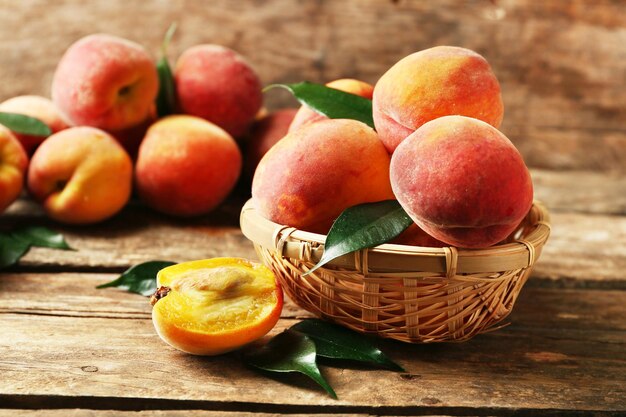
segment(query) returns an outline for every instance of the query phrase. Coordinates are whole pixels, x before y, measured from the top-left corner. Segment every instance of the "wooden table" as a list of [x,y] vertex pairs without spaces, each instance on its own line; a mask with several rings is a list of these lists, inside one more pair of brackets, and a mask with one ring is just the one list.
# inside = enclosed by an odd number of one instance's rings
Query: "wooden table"
[[[109,281],[130,265],[153,259],[180,261],[218,256],[257,257],[238,227],[238,210],[243,199],[235,199],[210,216],[194,220],[177,220],[157,214],[135,203],[119,215],[103,224],[81,228],[62,226],[45,218],[38,207],[28,200],[19,201],[0,218],[0,229],[22,224],[43,224],[63,232],[77,252],[32,249],[15,268],[0,273],[0,416],[190,416],[307,415],[540,415],[595,416],[626,415],[626,178],[607,174],[532,170],[537,196],[551,209],[553,233],[509,320],[512,325],[461,344],[410,345],[384,341],[383,348],[407,370],[403,373],[364,369],[323,367],[323,372],[336,389],[339,399],[334,400],[308,381],[295,377],[288,381],[264,377],[242,365],[238,353],[206,358],[185,355],[164,344],[155,333],[150,317],[150,306],[146,298],[115,289],[97,290],[94,286]],[[288,302],[273,335],[309,314]]]

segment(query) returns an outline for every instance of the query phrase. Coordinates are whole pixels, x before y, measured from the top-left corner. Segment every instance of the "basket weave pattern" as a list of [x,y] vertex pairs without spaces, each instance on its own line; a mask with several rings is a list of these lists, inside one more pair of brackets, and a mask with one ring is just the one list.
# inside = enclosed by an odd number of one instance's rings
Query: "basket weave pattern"
[[[274,271],[287,295],[298,305],[314,314],[358,331],[407,342],[419,343],[466,340],[478,334],[495,328],[510,312],[549,234],[548,214],[539,203],[534,204],[529,214],[508,242],[485,250],[463,250],[452,247],[440,248],[423,248],[389,244],[356,252],[333,264],[302,276],[315,265],[323,249],[323,237],[272,223],[256,214],[249,202],[242,211],[242,230],[255,244],[255,248],[262,262]],[[250,225],[260,221],[269,223],[273,228],[254,230]],[[271,231],[271,236],[257,239]]]

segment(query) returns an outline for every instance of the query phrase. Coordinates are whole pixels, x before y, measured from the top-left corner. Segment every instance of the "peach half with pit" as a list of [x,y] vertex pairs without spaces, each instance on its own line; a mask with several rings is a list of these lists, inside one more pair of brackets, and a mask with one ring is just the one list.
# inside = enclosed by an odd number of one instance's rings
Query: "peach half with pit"
[[184,352],[199,355],[217,355],[239,348],[264,336],[275,326],[281,314],[283,303],[283,293],[274,275],[267,267],[238,258],[215,258],[182,263],[165,268],[158,273],[157,278],[158,289],[151,299],[153,305],[152,314],[153,323],[158,334],[166,343]]

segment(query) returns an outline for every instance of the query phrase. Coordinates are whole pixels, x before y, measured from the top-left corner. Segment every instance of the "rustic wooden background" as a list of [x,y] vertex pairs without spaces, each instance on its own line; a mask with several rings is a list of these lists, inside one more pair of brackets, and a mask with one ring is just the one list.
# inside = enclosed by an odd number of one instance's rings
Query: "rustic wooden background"
[[[118,215],[104,223],[85,227],[65,226],[46,218],[40,206],[25,197],[0,216],[0,231],[27,224],[47,225],[63,233],[77,252],[32,248],[17,266],[0,275],[0,417],[192,415],[206,417],[305,415],[353,417],[371,415],[625,416],[626,408],[626,123],[626,0],[394,0],[205,0],[0,0],[0,101],[18,94],[47,94],[57,61],[72,42],[89,33],[108,32],[140,42],[156,55],[163,33],[173,20],[180,25],[170,51],[172,61],[189,46],[207,41],[227,45],[244,54],[259,72],[264,84],[308,80],[322,82],[341,77],[355,77],[373,83],[388,67],[407,54],[433,45],[450,44],[473,48],[488,58],[501,81],[506,109],[502,130],[519,146],[532,170],[536,198],[545,202],[552,215],[552,234],[511,316],[511,326],[462,344],[413,346],[389,342],[384,345],[408,371],[401,374],[338,368],[323,369],[342,399],[330,400],[311,384],[293,386],[259,376],[241,364],[236,353],[216,358],[194,358],[167,348],[153,331],[147,299],[115,289],[94,289],[133,264],[157,258],[179,261],[218,256],[256,257],[252,247],[238,229],[238,212],[245,197],[237,193],[211,215],[185,221],[160,215],[134,201]],[[274,335],[308,314],[288,301]],[[268,108],[296,105],[286,92],[274,90],[265,95]]]
[[[179,29],[170,51],[173,60],[187,47],[200,43],[219,43],[233,48],[246,56],[258,71],[264,83],[307,80],[323,82],[342,77],[354,77],[373,83],[395,62],[409,53],[436,45],[448,44],[468,47],[484,55],[491,63],[502,85],[505,107],[503,130],[520,148],[530,166],[554,169],[592,170],[618,174],[626,172],[626,0],[449,0],[427,1],[393,0],[269,0],[265,1],[197,0],[146,1],[136,0],[0,0],[0,100],[25,93],[47,94],[56,64],[66,48],[81,36],[96,32],[107,32],[138,41],[156,55],[163,33],[171,22],[178,21]],[[295,104],[286,93],[273,91],[265,95],[270,108]]]

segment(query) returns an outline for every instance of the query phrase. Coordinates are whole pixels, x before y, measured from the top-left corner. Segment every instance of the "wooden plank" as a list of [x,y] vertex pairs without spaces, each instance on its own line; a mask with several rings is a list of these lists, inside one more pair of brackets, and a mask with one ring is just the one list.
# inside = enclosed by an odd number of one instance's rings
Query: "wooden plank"
[[[153,410],[135,411],[101,410],[70,409],[48,410],[17,410],[0,410],[0,417],[278,417],[285,414],[265,413],[232,412],[218,411],[194,410]],[[369,417],[364,414],[336,414],[323,414],[324,417]],[[290,414],[291,417],[304,417],[311,416],[311,414]]]
[[[311,384],[295,379],[297,386],[286,385],[279,380],[262,378],[241,364],[237,353],[211,358],[199,358],[179,353],[158,340],[149,319],[130,314],[112,318],[29,314],[9,308],[0,312],[3,331],[0,335],[0,403],[12,408],[60,406],[70,408],[93,404],[95,408],[137,410],[149,405],[156,409],[185,408],[236,411],[261,410],[278,413],[313,413],[323,406],[328,412],[398,414],[417,413],[472,414],[515,410],[530,414],[559,409],[565,414],[572,410],[602,412],[617,415],[626,411],[626,324],[623,319],[626,293],[621,291],[567,290],[528,288],[523,291],[511,317],[512,325],[461,344],[418,345],[384,342],[382,347],[408,370],[403,375],[384,371],[324,367],[323,371],[337,390],[340,401],[331,400]],[[108,299],[116,290],[107,290],[102,297],[90,297],[94,311],[110,304]],[[24,299],[32,293],[18,289],[10,292],[9,298]],[[294,319],[281,319],[273,334],[293,324]],[[76,293],[81,294],[83,287],[92,287],[77,279]],[[38,280],[25,277],[30,286],[38,287]]]
[[[258,71],[265,84],[306,80],[323,82],[342,77],[355,77],[373,83],[392,65],[407,54],[436,45],[449,44],[468,47],[486,55],[501,82],[506,111],[502,129],[520,148],[531,165],[542,167],[626,172],[626,90],[622,88],[626,70],[624,5],[622,1],[596,1],[542,2],[527,0],[466,2],[461,0],[444,0],[437,2],[295,0],[245,1],[214,0],[208,8],[201,1],[133,2],[118,0],[97,0],[78,5],[71,1],[43,2],[39,0],[10,1],[0,0],[0,6],[12,10],[0,16],[0,65],[3,69],[2,99],[25,93],[48,94],[53,72],[66,47],[82,36],[96,32],[108,32],[139,41],[157,55],[162,36],[169,22],[178,21],[180,30],[170,48],[172,60],[189,46],[204,42],[213,42],[232,47],[245,55]],[[296,104],[287,94],[273,91],[265,96],[270,107]],[[37,18],[44,7],[47,20]],[[22,69],[27,62],[28,73]]]
[[543,202],[553,212],[574,212],[596,214],[626,215],[626,175],[611,175],[601,174],[585,171],[555,171],[535,169],[531,169],[531,174],[533,181],[535,198]]
[[[96,286],[110,281],[116,278],[117,274],[69,273],[56,273],[52,275],[39,273],[2,273],[0,277],[0,313],[9,313],[66,316],[72,317],[126,318],[151,319],[151,308],[148,298],[115,288],[96,289]],[[298,307],[287,299],[281,317],[286,318],[301,318],[311,315]]]
[[[181,221],[158,215],[146,209],[134,209],[130,208],[104,224],[78,228],[52,224],[42,219],[20,219],[9,224],[48,224],[65,235],[72,246],[79,250],[75,252],[63,251],[34,247],[20,262],[16,270],[25,271],[119,271],[141,262],[156,259],[172,260],[176,262],[220,256],[230,256],[257,259],[251,243],[243,236],[237,226],[220,226],[208,217],[190,221]],[[578,285],[605,288],[626,288],[626,216],[596,215],[553,212],[552,217],[552,233],[536,266],[531,280],[538,285]]]

